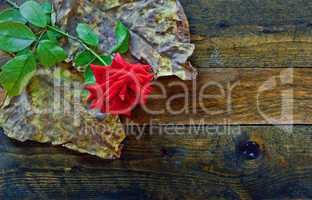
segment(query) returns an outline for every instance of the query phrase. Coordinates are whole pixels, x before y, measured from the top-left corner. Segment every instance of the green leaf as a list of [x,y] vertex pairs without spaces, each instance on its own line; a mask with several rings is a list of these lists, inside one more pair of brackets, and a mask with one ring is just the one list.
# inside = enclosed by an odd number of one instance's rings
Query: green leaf
[[25,18],[23,18],[18,10],[14,9],[10,8],[12,9],[7,9],[2,11],[0,14],[0,23],[3,22],[12,21],[19,22],[25,24],[27,22]]
[[83,90],[81,91],[82,99],[87,99],[89,95],[90,94],[88,90]]
[[84,42],[89,45],[94,46],[98,46],[99,44],[99,37],[87,24],[83,23],[79,23],[77,27],[76,26],[76,31],[78,35],[79,38]]
[[[108,64],[111,65],[112,63],[113,57],[110,55],[101,55],[103,56],[99,56]],[[103,65],[103,63],[97,59],[94,61],[94,64],[99,65]]]
[[79,66],[85,66],[90,64],[95,60],[95,56],[90,52],[86,50],[81,52],[75,57],[74,62],[74,63],[76,67]]
[[38,38],[39,41],[43,40],[48,40],[48,38],[49,40],[48,35],[46,31],[40,38],[40,40]]
[[34,1],[27,1],[21,5],[20,8],[21,15],[26,19],[27,19],[27,21],[36,26],[43,28],[47,26],[47,19],[46,14],[40,5],[40,4]]
[[47,24],[50,25],[51,23],[51,18],[50,14],[46,14],[47,20]]
[[67,55],[63,48],[62,48],[55,43],[49,40],[42,40],[41,42],[40,40],[37,50],[37,56],[41,64],[45,66],[46,67],[51,67],[63,61],[67,58]]
[[36,71],[36,64],[34,56],[30,53],[24,55],[18,56],[11,60],[2,67],[2,71],[0,73],[0,83],[5,90],[7,91],[9,96],[16,96],[20,95],[31,79],[35,73]]
[[29,48],[25,48],[27,49],[24,49],[16,53],[16,56],[19,56],[27,54],[32,53]]
[[43,9],[46,14],[51,14],[52,12],[52,4],[49,2],[45,2],[41,4],[41,8]]
[[53,31],[49,30],[48,29],[47,34],[48,39],[54,42],[58,42],[58,40],[62,35],[60,33]]
[[91,71],[91,67],[88,65],[86,68],[85,72],[84,73],[84,77],[85,83],[83,84],[88,85],[94,85],[96,82],[95,77],[92,70]]
[[119,21],[118,21],[116,25],[115,33],[116,43],[112,50],[114,53],[118,52],[122,54],[126,53],[127,52],[129,48],[129,44],[130,34],[128,28],[125,26]]
[[36,37],[32,31],[25,25],[20,23],[14,22],[3,22],[1,23],[0,24],[0,49],[7,52],[15,52],[20,51],[31,45],[36,39]]

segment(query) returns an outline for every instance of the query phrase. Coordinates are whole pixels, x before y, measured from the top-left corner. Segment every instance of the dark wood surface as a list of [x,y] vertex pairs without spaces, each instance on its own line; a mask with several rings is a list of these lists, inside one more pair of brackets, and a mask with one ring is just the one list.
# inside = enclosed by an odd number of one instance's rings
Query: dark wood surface
[[[22,143],[11,140],[0,133],[0,199],[105,199],[200,199],[254,200],[269,199],[312,199],[312,188],[311,109],[312,55],[311,44],[312,2],[308,0],[295,1],[288,0],[181,0],[190,21],[193,42],[196,44],[196,51],[191,61],[200,71],[197,87],[213,81],[223,86],[240,82],[232,91],[232,110],[217,114],[208,114],[199,109],[199,113],[193,114],[182,113],[177,116],[165,114],[151,116],[138,109],[133,121],[140,124],[153,121],[156,125],[149,127],[142,125],[140,129],[125,124],[128,135],[121,160],[108,161],[70,151],[64,148],[30,142]],[[280,115],[282,106],[281,93],[289,89],[293,90],[293,98],[287,102],[293,101],[293,122],[289,119],[281,121],[281,124],[295,123],[304,125],[286,126],[271,125],[258,111],[255,100],[260,85],[275,77],[278,85],[272,90],[265,91],[260,97],[262,110],[269,116],[276,118]],[[260,145],[261,153],[257,159],[248,160],[239,153],[238,146],[241,141],[255,141]],[[227,102],[223,96],[214,99],[210,98],[201,102],[209,109],[217,108],[222,110]],[[165,78],[159,81],[164,83],[170,97],[180,91],[179,87],[169,87],[168,83],[176,78]],[[280,75],[287,72],[287,67],[297,68],[290,72],[293,76],[293,81],[282,84]],[[164,100],[148,102],[155,108],[162,108]],[[207,88],[206,94],[218,94],[218,88]],[[193,82],[186,82],[188,90],[194,93]],[[179,124],[176,130],[165,124]],[[178,99],[174,108],[179,108],[182,99]],[[187,97],[199,99],[197,92]],[[224,126],[228,122],[239,126]]]
[[[1,158],[0,199],[232,199],[312,199],[312,175],[311,164],[312,160],[311,141],[311,128],[307,126],[295,126],[292,133],[291,127],[255,126],[231,127],[226,130],[220,126],[201,126],[199,127],[181,127],[177,130],[166,128],[153,127],[152,131],[147,128],[144,133],[132,130],[128,127],[129,137],[125,143],[124,153],[121,160],[107,161],[69,151],[63,148],[34,143],[21,143],[13,141],[1,134],[0,151]],[[262,153],[256,160],[247,160],[240,156],[237,147],[240,141],[255,140],[260,146]]]
[[312,2],[308,0],[297,1],[291,0],[191,0],[181,0],[189,19],[193,41],[196,45],[196,51],[193,57],[193,64],[198,67],[266,67],[270,68],[275,67],[311,67],[312,62],[311,58],[311,39],[312,17],[311,12],[312,6]]

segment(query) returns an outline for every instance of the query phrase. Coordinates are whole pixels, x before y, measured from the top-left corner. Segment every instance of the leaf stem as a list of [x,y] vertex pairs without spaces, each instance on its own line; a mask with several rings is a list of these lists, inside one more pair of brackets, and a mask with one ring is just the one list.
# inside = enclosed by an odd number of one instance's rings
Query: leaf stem
[[6,0],[6,2],[12,6],[17,9],[19,9],[19,6],[17,4],[10,0]]
[[46,32],[48,30],[45,29],[42,31],[41,32],[38,39],[37,39],[36,43],[33,48],[32,51],[33,49],[33,53],[34,52],[38,45],[43,36]]
[[57,32],[67,37],[80,43],[86,50],[90,52],[102,63],[106,66],[110,65],[104,61],[95,51],[90,48],[85,44],[78,38],[69,34],[70,33],[65,32],[61,30],[56,27],[48,25],[47,27],[52,30]]

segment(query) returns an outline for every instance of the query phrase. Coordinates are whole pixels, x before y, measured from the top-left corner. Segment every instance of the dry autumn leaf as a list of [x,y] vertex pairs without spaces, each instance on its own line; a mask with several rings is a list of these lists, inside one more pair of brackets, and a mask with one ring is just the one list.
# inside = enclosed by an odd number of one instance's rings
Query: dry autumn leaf
[[[160,76],[176,75],[182,79],[190,79],[195,78],[196,72],[188,61],[194,50],[194,45],[190,43],[190,38],[188,22],[181,5],[178,0],[169,0],[165,1],[155,0],[144,0],[122,1],[112,0],[108,1],[102,0],[83,1],[59,0],[55,0],[54,3],[57,13],[57,23],[71,33],[78,22],[83,22],[89,24],[100,36],[100,49],[107,53],[114,45],[114,29],[116,20],[119,19],[126,25],[129,30],[131,35],[130,48],[130,52],[136,59],[146,62],[154,67],[154,71]],[[76,53],[79,45],[72,42],[66,47],[71,50],[72,54]]]
[[57,70],[53,72],[52,70],[41,73],[33,78],[26,91],[20,96],[12,98],[9,104],[4,106],[0,111],[0,125],[4,130],[6,135],[20,141],[25,141],[29,140],[56,145],[60,145],[83,153],[87,153],[93,155],[106,159],[119,158],[121,151],[121,143],[125,138],[125,134],[122,125],[119,120],[119,117],[108,114],[99,117],[95,112],[86,109],[80,100],[81,88],[77,87],[81,82],[80,78],[69,71],[63,71]]

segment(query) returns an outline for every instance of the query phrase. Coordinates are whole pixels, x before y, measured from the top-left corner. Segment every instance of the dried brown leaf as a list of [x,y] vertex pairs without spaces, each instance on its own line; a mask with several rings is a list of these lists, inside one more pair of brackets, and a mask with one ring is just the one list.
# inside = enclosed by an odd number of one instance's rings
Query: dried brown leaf
[[[128,27],[131,34],[130,52],[136,59],[147,62],[154,67],[154,71],[160,76],[176,75],[182,79],[190,79],[195,78],[196,73],[188,61],[194,50],[194,45],[190,43],[190,38],[188,22],[181,5],[178,0],[134,0],[130,1],[124,0],[96,0],[88,1],[54,0],[58,15],[57,20],[60,25],[68,31],[72,31],[78,22],[83,22],[87,23],[93,27],[95,31],[99,33],[101,37],[101,42],[100,49],[108,53],[114,44],[114,28],[116,20],[119,19]],[[69,48],[73,54],[78,50],[78,46],[71,42]]]
[[29,140],[56,145],[60,145],[83,153],[87,153],[93,155],[106,159],[111,159],[120,157],[121,149],[121,143],[125,138],[125,133],[118,117],[108,114],[101,120],[96,120],[96,112],[87,110],[80,100],[81,89],[79,88],[81,81],[68,71],[58,71],[42,73],[33,78],[28,88],[21,96],[12,98],[8,105],[5,105],[0,111],[0,125],[5,130],[5,134],[12,138],[21,141],[25,141]]

